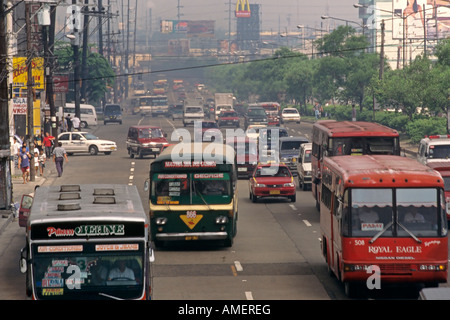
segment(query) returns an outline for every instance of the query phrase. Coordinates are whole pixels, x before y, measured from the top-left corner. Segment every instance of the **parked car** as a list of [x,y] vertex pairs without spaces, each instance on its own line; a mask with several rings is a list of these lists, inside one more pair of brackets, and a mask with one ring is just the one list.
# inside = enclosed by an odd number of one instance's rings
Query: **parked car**
[[118,122],[116,123],[122,124],[122,109],[120,105],[116,104],[108,104],[106,105],[105,105],[103,114],[104,120],[104,125],[105,125],[110,122]]
[[254,171],[252,176],[249,180],[249,196],[252,201],[255,202],[260,198],[267,197],[287,197],[292,202],[296,202],[296,188],[292,174],[287,166],[283,164],[270,163],[270,164],[259,164]]
[[168,145],[167,134],[164,133],[161,128],[154,126],[139,125],[135,126],[131,126],[128,131],[127,142],[126,140],[128,155],[129,153],[130,158],[134,158],[136,155],[140,158],[142,158],[146,155],[152,155],[156,158],[160,153],[163,148]]
[[204,114],[203,107],[201,106],[186,106],[184,107],[183,116],[183,125],[185,126],[189,124],[193,124],[197,120],[203,120],[204,118]]
[[237,128],[239,128],[239,118],[237,112],[233,110],[225,110],[227,111],[223,111],[219,114],[218,123],[219,127],[226,126],[233,126]]
[[265,111],[262,107],[249,107],[245,116],[244,125],[245,129],[246,129],[251,125],[268,125],[268,119],[267,115]]
[[102,152],[106,155],[110,155],[112,151],[117,151],[117,144],[113,141],[100,139],[96,136],[88,132],[63,132],[58,137],[58,141],[61,142],[68,155],[71,155],[75,153],[88,153],[92,155],[98,154],[98,152]]
[[293,122],[300,123],[301,119],[301,117],[298,110],[295,108],[284,108],[282,111],[281,115],[281,119],[282,123],[291,122]]
[[311,170],[312,172],[311,161],[312,147],[312,143],[303,143],[300,148],[300,154],[297,163],[298,182],[300,187],[304,190],[311,187],[312,183],[312,177]]
[[285,163],[287,165],[294,176],[297,176],[298,172],[297,171],[297,165],[298,159],[300,155],[300,149],[302,144],[310,142],[307,138],[302,136],[296,137],[283,137],[279,139],[279,153],[280,161]]

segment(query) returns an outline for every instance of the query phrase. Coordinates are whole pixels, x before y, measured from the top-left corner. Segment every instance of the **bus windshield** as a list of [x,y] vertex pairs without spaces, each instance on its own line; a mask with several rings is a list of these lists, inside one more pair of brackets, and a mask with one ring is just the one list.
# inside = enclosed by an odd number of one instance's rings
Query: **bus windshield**
[[361,237],[431,237],[441,236],[446,233],[447,224],[442,202],[443,196],[439,194],[437,188],[411,188],[383,189],[355,188],[350,190],[350,199],[347,199],[348,193],[345,197],[343,215],[344,233],[350,236]]
[[395,155],[398,154],[398,138],[374,137],[346,137],[344,138],[330,138],[328,152],[329,152],[328,156],[346,155],[379,154]]
[[142,297],[143,291],[143,277],[144,245],[137,243],[128,243],[114,244],[110,243],[82,244],[76,244],[57,245],[41,244],[33,246],[34,256],[34,274],[33,278],[38,299],[103,299],[107,298],[116,299],[130,299]]
[[159,204],[184,205],[201,204],[223,204],[230,203],[232,196],[230,178],[229,173],[201,173],[179,174],[161,174],[155,173],[152,180],[151,199],[152,203]]

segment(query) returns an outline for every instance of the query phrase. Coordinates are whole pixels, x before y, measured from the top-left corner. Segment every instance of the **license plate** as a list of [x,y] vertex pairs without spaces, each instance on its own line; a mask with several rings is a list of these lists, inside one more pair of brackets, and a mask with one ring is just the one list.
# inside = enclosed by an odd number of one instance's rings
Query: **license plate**
[[243,167],[239,167],[238,170],[240,172],[246,172],[247,170],[247,168]]
[[185,240],[198,240],[198,236],[185,236]]
[[151,150],[155,152],[157,152],[161,150],[158,148],[152,148]]
[[280,194],[280,190],[270,190],[270,195],[279,195]]

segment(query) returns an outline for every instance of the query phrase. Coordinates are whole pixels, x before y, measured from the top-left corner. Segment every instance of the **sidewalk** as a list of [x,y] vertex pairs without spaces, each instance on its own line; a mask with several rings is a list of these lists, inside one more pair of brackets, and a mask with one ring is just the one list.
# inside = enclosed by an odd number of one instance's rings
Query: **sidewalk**
[[[43,177],[39,176],[39,174],[35,177],[35,181],[31,181],[23,185],[23,180],[22,176],[16,175],[12,177],[12,203],[20,203],[22,195],[27,194],[33,193],[36,186],[41,186],[45,184],[49,180],[53,180],[49,177],[52,173],[51,170],[47,170]],[[16,220],[13,213],[11,210],[0,210],[0,235],[4,230],[11,222],[18,223],[17,217]]]

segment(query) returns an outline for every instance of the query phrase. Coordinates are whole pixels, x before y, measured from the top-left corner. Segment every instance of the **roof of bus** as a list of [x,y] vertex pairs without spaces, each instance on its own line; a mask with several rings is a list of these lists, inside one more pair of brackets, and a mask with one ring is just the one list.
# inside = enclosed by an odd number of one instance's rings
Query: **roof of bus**
[[359,156],[351,155],[345,156],[325,157],[323,166],[325,173],[325,168],[329,168],[340,174],[344,181],[356,186],[391,187],[443,186],[442,176],[436,171],[427,166],[420,163],[414,159],[405,157],[390,155],[363,155]]
[[[218,159],[218,152],[224,156],[224,162],[229,163],[234,163],[235,157],[235,153],[234,148],[229,145],[225,144],[210,142],[192,142],[185,143],[181,142],[164,149],[160,154],[153,162],[170,161],[184,161],[181,158],[180,152],[184,152],[191,153],[191,159],[198,160],[196,159],[201,159],[204,161],[210,161]],[[172,156],[174,154],[178,155],[175,160]],[[201,156],[194,156],[199,154],[203,155]]]
[[446,160],[448,161],[436,161],[428,162],[427,165],[428,166],[433,169],[440,172],[442,176],[446,176],[446,177],[450,176],[450,161]]
[[325,120],[319,120],[313,125],[322,129],[329,132],[329,134],[335,137],[340,137],[363,136],[363,135],[370,136],[400,136],[397,130],[388,127],[377,123],[360,121],[347,121]]
[[38,187],[35,192],[33,203],[28,221],[29,224],[37,223],[63,221],[109,220],[110,221],[147,221],[147,217],[145,212],[138,192],[136,186],[116,184],[83,184],[79,185],[66,185],[42,187]]

